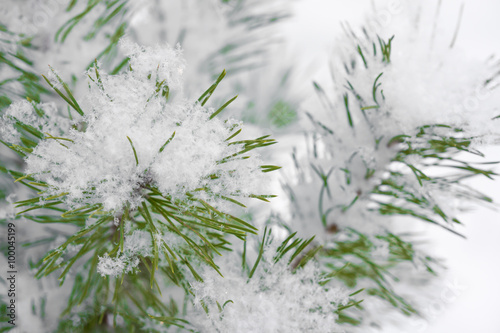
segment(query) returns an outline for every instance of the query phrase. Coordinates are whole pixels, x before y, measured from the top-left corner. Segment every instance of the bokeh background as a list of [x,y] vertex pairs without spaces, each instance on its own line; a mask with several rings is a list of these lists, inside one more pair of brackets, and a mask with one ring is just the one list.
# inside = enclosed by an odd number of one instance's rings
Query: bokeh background
[[[441,333],[446,332],[467,333],[471,332],[494,333],[500,332],[500,306],[497,301],[500,296],[500,226],[499,211],[488,207],[479,207],[463,216],[464,228],[460,231],[468,238],[464,240],[439,228],[421,224],[421,231],[427,233],[432,240],[429,244],[430,252],[446,261],[448,271],[445,277],[448,285],[424,310],[430,319],[410,322],[405,332]],[[294,55],[302,62],[313,63],[326,63],[329,52],[334,45],[336,36],[342,34],[341,23],[349,22],[351,26],[362,25],[368,15],[374,13],[374,9],[383,15],[384,8],[377,8],[377,1],[360,0],[344,1],[318,0],[297,1],[294,6],[295,17],[285,24],[284,28],[290,43],[289,53]],[[470,0],[466,1],[444,0],[435,0],[435,4],[441,3],[441,7],[438,24],[441,33],[449,34],[450,38],[454,34],[462,3],[464,7],[456,49],[465,56],[486,59],[493,54],[500,55],[500,0]],[[495,182],[484,178],[477,178],[471,183],[475,188],[492,197],[496,202],[500,202],[500,185],[498,176]],[[489,161],[500,161],[500,149],[496,148],[482,149]],[[316,75],[320,78],[328,68],[318,68]],[[387,333],[401,332],[401,329],[383,330]],[[397,30],[395,30],[395,47],[397,47]],[[386,21],[390,26],[390,18]]]

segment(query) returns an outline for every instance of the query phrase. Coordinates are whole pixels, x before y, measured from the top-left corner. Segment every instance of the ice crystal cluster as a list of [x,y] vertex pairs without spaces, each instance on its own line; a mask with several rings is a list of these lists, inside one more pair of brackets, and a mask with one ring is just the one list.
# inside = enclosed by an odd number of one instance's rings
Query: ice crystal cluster
[[[274,257],[276,249],[271,246],[265,248],[263,257],[253,276],[250,279],[241,266],[241,257],[235,254],[226,254],[218,263],[224,273],[223,280],[214,270],[207,270],[203,276],[203,282],[192,282],[192,289],[196,296],[194,301],[199,307],[195,318],[190,318],[191,323],[204,333],[219,332],[278,333],[285,332],[297,333],[304,332],[335,333],[344,331],[336,322],[338,318],[336,312],[338,308],[347,304],[349,294],[346,289],[337,287],[327,288],[321,285],[322,280],[320,267],[312,263],[293,272],[285,257],[276,262]],[[202,302],[208,310],[207,315],[201,308]],[[224,305],[222,309],[218,307]]]
[[20,133],[16,128],[16,124],[21,123],[28,124],[34,127],[42,133],[50,133],[56,135],[62,135],[65,129],[69,128],[70,124],[69,119],[59,116],[55,103],[42,103],[34,106],[34,104],[27,101],[19,101],[11,106],[4,114],[3,119],[5,126],[0,127],[0,135],[2,139],[13,144],[19,144],[22,142]]
[[[243,165],[232,159],[224,159],[238,152],[241,146],[228,144],[227,140],[235,128],[241,126],[240,122],[210,117],[216,110],[201,105],[198,101],[192,102],[181,98],[182,76],[185,67],[180,48],[162,47],[141,47],[126,40],[121,43],[125,54],[130,57],[130,70],[118,75],[109,75],[96,66],[87,72],[89,79],[88,92],[79,103],[83,112],[82,117],[73,111],[72,126],[56,128],[35,115],[35,108],[25,102],[14,103],[3,118],[11,123],[17,119],[31,125],[51,138],[41,141],[26,160],[27,165],[26,172],[39,181],[45,182],[50,186],[45,193],[47,197],[61,195],[66,203],[72,206],[102,204],[104,211],[120,212],[124,206],[137,207],[141,201],[141,188],[152,185],[173,199],[185,200],[187,193],[216,205],[222,203],[221,196],[245,196],[256,189],[254,173],[258,171],[258,158],[248,159]],[[16,138],[9,132],[5,139],[13,142]],[[54,110],[48,104],[39,108],[46,109]],[[57,73],[52,80],[57,88]],[[58,125],[69,125],[63,121]]]
[[111,257],[107,254],[99,258],[99,262],[97,266],[97,272],[103,276],[110,276],[115,277],[125,273],[131,273],[138,265],[140,260],[138,256],[145,257],[152,257],[152,244],[151,235],[147,232],[139,230],[135,230],[131,235],[125,238],[124,245],[124,250],[117,258]]

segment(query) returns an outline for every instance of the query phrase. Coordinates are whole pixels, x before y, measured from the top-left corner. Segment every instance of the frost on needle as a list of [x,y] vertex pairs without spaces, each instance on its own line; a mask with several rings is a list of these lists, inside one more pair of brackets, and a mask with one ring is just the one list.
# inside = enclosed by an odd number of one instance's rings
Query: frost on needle
[[[225,75],[224,70],[214,84],[193,102],[182,97],[182,80],[185,64],[179,47],[143,47],[122,39],[121,47],[130,60],[126,71],[113,76],[100,69],[97,62],[88,72],[88,92],[77,100],[68,86],[54,69],[43,79],[66,102],[69,116],[61,116],[53,105],[22,102],[13,104],[3,117],[8,128],[0,132],[2,142],[25,157],[26,169],[24,174],[13,170],[7,170],[19,182],[37,191],[37,197],[17,202],[21,214],[41,208],[56,211],[53,215],[24,215],[29,219],[43,223],[74,223],[80,230],[42,259],[37,276],[42,277],[64,266],[61,278],[65,277],[77,259],[92,251],[98,274],[114,277],[143,270],[148,260],[151,264],[151,287],[155,282],[155,269],[168,266],[179,275],[178,263],[187,263],[186,257],[195,256],[217,269],[211,257],[227,244],[224,235],[231,234],[243,239],[247,233],[255,233],[257,228],[230,214],[233,207],[245,207],[244,200],[254,198],[266,201],[272,195],[263,195],[259,185],[266,184],[265,173],[280,168],[272,165],[261,165],[260,158],[251,151],[276,143],[267,136],[252,139],[236,137],[242,132],[242,123],[231,119],[221,119],[221,113],[235,98],[231,99],[217,109],[206,106],[207,102]],[[73,260],[63,260],[72,244],[85,245]],[[80,294],[80,289],[75,285],[74,292]],[[89,297],[86,291],[80,298]]]
[[[261,140],[253,142],[229,140],[241,128],[241,123],[234,120],[223,120],[213,116],[216,111],[203,105],[214,89],[206,93],[203,100],[188,101],[181,97],[182,76],[185,67],[180,48],[162,47],[142,47],[125,40],[120,42],[125,54],[130,57],[129,70],[117,75],[110,75],[99,69],[97,62],[87,73],[89,80],[89,88],[83,99],[77,101],[53,69],[47,81],[68,103],[78,113],[72,112],[73,122],[64,129],[55,128],[54,124],[46,125],[44,119],[34,115],[37,107],[25,102],[15,103],[6,114],[12,124],[18,119],[43,134],[43,139],[26,158],[27,166],[26,173],[36,181],[47,185],[45,197],[62,196],[62,200],[73,208],[82,206],[101,205],[103,211],[119,212],[126,206],[132,208],[139,206],[143,199],[143,189],[152,187],[172,200],[201,199],[216,207],[228,202],[228,197],[246,197],[257,191],[255,174],[262,172],[257,156],[242,160],[243,153],[258,145],[270,144],[272,140]],[[4,139],[16,144],[17,136],[5,129]]]

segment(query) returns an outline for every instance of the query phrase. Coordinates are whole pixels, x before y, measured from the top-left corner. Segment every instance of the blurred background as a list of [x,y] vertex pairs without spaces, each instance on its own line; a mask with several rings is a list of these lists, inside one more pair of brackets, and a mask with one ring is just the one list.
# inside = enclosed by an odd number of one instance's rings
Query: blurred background
[[[462,217],[465,226],[461,232],[468,238],[464,240],[442,229],[421,223],[420,227],[432,238],[432,254],[445,260],[448,271],[445,278],[449,285],[434,301],[430,301],[426,310],[429,320],[418,320],[410,323],[405,332],[416,332],[433,333],[454,332],[461,333],[476,332],[493,333],[500,332],[499,306],[497,300],[500,296],[500,225],[499,212],[488,208],[478,208]],[[376,7],[376,1],[354,1],[306,0],[297,2],[294,6],[295,17],[285,23],[284,29],[292,47],[288,52],[298,57],[300,61],[312,63],[327,63],[328,55],[334,45],[336,36],[342,35],[341,23],[347,22],[354,27],[363,24],[368,14],[374,12],[374,4],[382,17],[385,9]],[[439,19],[439,29],[451,36],[455,30],[462,3],[464,7],[456,48],[466,56],[486,59],[493,54],[500,55],[500,21],[497,16],[500,11],[500,0],[475,0],[461,1],[441,0],[441,9]],[[496,202],[500,202],[500,185],[487,179],[477,178],[471,183],[475,188],[492,197]],[[482,149],[488,160],[500,161],[500,149],[496,148]],[[315,74],[319,77],[329,69],[324,68]],[[401,332],[401,329],[383,330],[388,333]],[[395,46],[396,48],[398,31],[396,30]]]

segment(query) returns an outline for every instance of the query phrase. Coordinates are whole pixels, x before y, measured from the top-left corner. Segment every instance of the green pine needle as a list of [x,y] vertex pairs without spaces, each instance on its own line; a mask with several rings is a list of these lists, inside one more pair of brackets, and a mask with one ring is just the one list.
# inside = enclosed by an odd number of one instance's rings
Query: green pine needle
[[134,155],[136,163],[136,166],[140,165],[139,164],[137,153],[135,148],[131,139],[127,136],[127,138],[132,148]]

